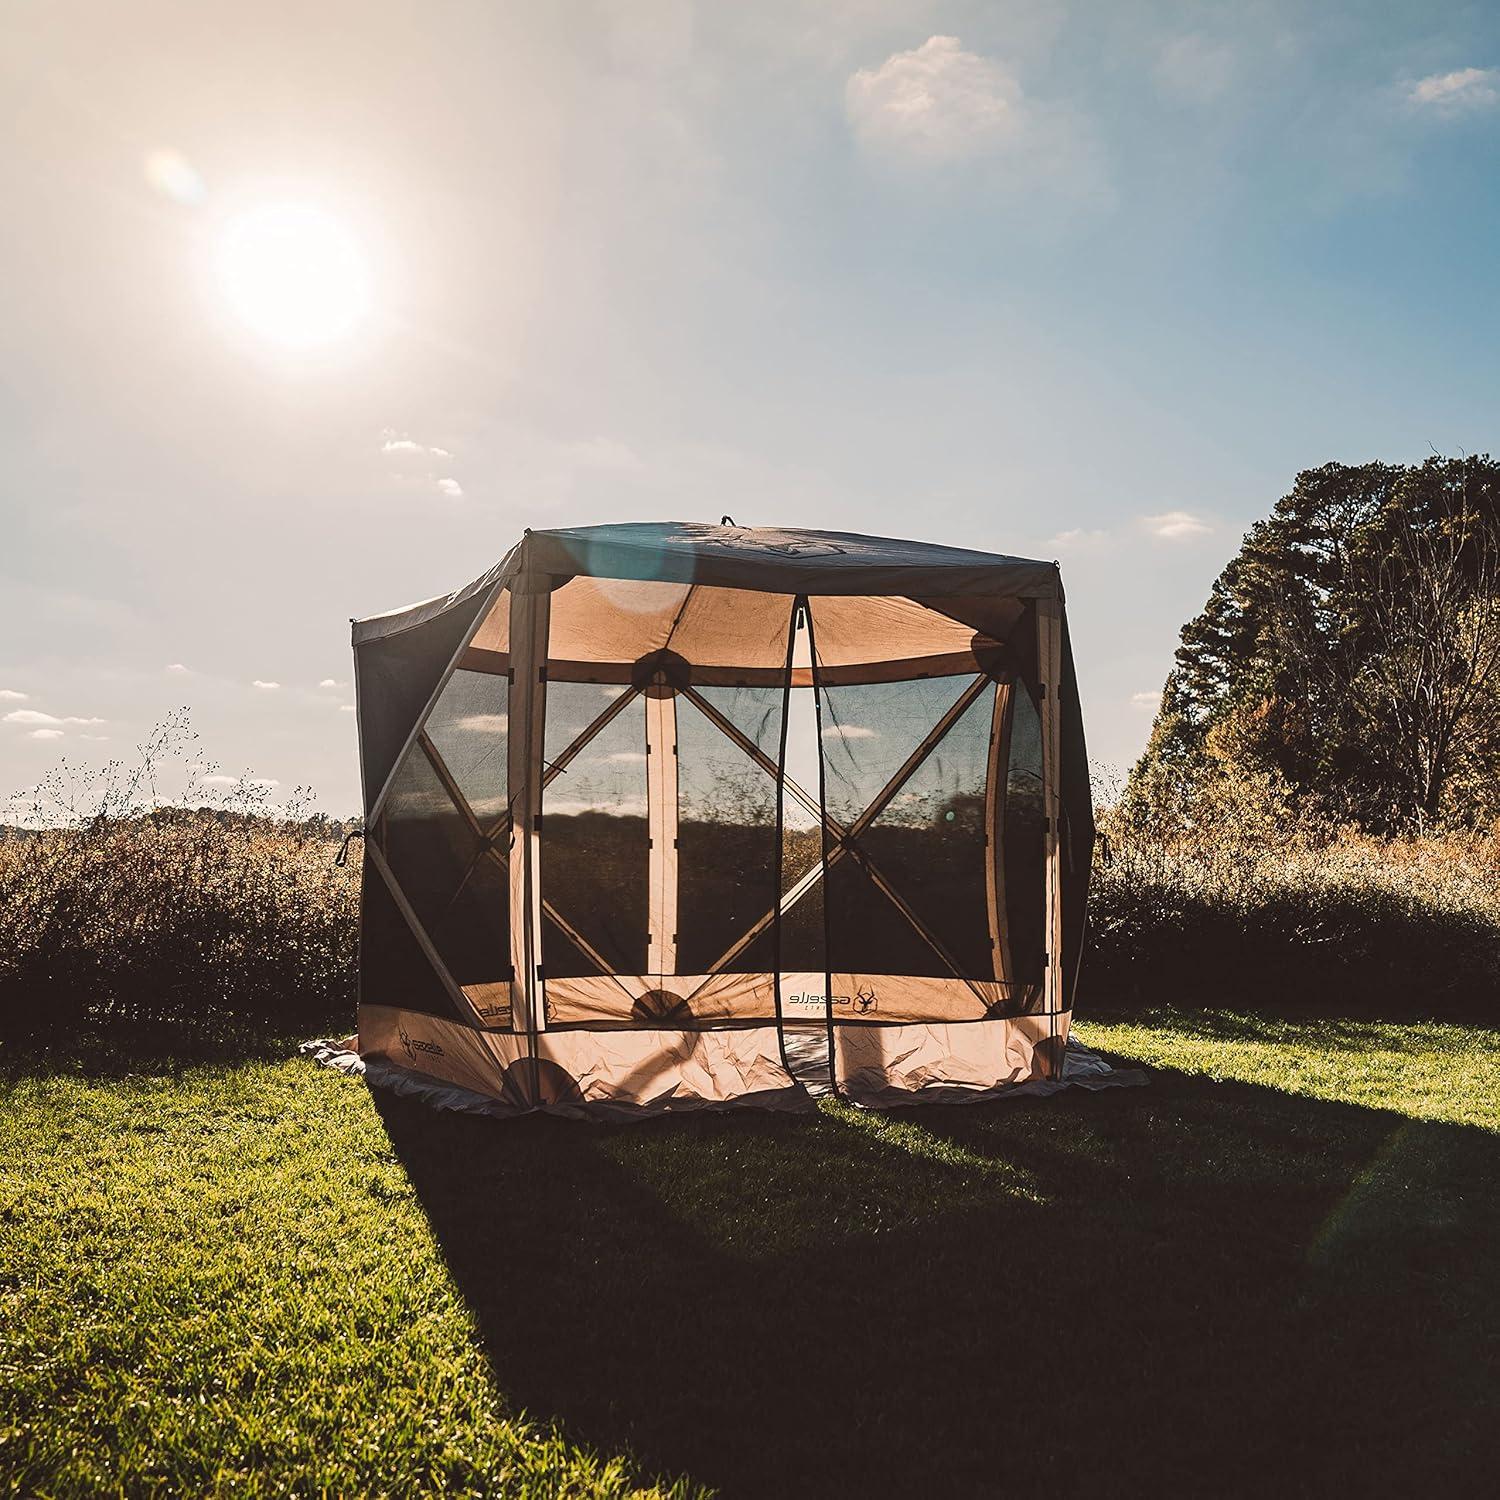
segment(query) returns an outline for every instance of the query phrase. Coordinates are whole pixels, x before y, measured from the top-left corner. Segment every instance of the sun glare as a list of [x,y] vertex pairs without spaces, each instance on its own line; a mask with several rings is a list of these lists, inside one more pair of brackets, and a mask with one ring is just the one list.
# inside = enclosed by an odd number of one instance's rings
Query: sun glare
[[286,347],[303,349],[331,343],[352,333],[369,314],[372,291],[370,270],[361,245],[339,220],[311,205],[277,203],[245,211],[229,222],[220,241],[217,267],[223,294],[231,312],[256,335]]

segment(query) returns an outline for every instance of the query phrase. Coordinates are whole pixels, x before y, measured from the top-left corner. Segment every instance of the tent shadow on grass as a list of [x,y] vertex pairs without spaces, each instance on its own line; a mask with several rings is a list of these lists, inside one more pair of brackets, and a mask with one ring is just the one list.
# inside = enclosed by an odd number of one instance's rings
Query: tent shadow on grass
[[1150,1089],[906,1112],[898,1116],[696,1117],[617,1128],[451,1116],[382,1095],[383,1120],[482,1334],[499,1385],[514,1403],[604,1451],[631,1450],[649,1473],[690,1476],[731,1496],[1256,1491],[1471,1491],[1500,1455],[1496,1366],[1500,1342],[1500,1139],[1486,1132],[1161,1071]]

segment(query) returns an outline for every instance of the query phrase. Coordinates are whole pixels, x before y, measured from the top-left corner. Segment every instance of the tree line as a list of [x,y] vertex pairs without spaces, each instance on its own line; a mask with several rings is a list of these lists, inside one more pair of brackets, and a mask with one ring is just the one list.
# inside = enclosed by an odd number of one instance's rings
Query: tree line
[[1203,799],[1227,785],[1254,785],[1269,797],[1311,814],[1385,833],[1490,823],[1500,810],[1500,465],[1485,456],[1431,459],[1419,465],[1333,463],[1303,472],[1267,518],[1255,524],[1213,586],[1203,611],[1184,626],[1147,749],[1128,780],[1124,802],[1131,815],[1167,822],[1201,815]]

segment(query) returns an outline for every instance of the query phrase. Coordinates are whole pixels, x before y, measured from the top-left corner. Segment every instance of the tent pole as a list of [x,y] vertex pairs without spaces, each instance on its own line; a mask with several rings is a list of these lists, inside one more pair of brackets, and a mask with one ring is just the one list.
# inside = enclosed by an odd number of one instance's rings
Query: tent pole
[[1014,684],[1004,680],[995,685],[986,780],[985,828],[986,846],[987,903],[995,980],[1003,983],[1011,980],[1012,966],[1010,958],[1004,863],[1004,820],[1009,762],[1009,744],[1014,701]]
[[512,963],[512,1026],[532,1038],[533,1056],[535,1034],[545,1026],[545,1007],[541,1000],[542,956],[540,878],[540,839],[545,711],[545,669],[550,613],[549,579],[525,573],[512,582],[510,632],[512,673],[509,689],[508,788],[511,833],[509,862]]
[[1047,945],[1044,996],[1049,1041],[1046,1071],[1049,1077],[1061,1071],[1060,1050],[1057,1041],[1063,1002],[1063,975],[1061,885],[1060,710],[1061,660],[1061,602],[1055,598],[1037,601],[1038,678],[1041,689],[1040,715],[1042,748],[1045,872],[1045,940]]
[[[831,862],[830,820],[828,813],[826,762],[826,749],[824,739],[824,687],[821,680],[819,658],[810,598],[805,594],[799,596],[808,637],[808,654],[812,683],[818,754],[818,793],[821,847],[820,866],[825,876],[823,884],[823,933],[825,1026],[829,1085],[834,1098],[842,1098],[838,1077],[837,1039],[833,1014],[833,914],[831,899],[831,881],[825,877]],[[841,840],[837,847],[841,850],[848,847],[847,841]]]
[[676,974],[677,962],[678,876],[678,762],[676,694],[669,686],[648,687],[645,697],[647,780],[649,911],[648,972],[658,977],[659,987],[665,976]]

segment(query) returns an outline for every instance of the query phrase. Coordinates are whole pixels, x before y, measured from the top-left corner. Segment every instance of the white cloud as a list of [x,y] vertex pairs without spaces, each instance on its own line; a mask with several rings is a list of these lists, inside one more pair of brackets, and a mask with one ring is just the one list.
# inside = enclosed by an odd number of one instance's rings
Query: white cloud
[[1409,88],[1407,96],[1412,103],[1442,113],[1456,113],[1467,110],[1488,108],[1500,103],[1500,68],[1484,68],[1469,67],[1442,74],[1434,74],[1420,80]]
[[1154,691],[1142,691],[1131,694],[1130,702],[1135,706],[1154,710],[1159,706],[1161,699],[1161,693],[1159,689]]
[[464,494],[462,487],[456,480],[450,477],[441,477],[436,480],[436,486],[440,493],[449,498],[462,498]]
[[111,736],[84,733],[79,737],[85,741],[98,742],[107,742]]
[[1025,106],[1020,84],[1002,63],[964,50],[957,37],[934,35],[914,50],[892,54],[878,68],[857,70],[846,83],[845,110],[857,140],[867,149],[945,160],[972,156],[1012,142],[1021,130]]
[[[455,728],[463,732],[492,734],[505,734],[507,730],[507,716],[499,714],[474,714],[462,717],[456,721]],[[348,710],[352,711],[353,705],[347,705]]]
[[165,669],[167,672],[180,674],[188,672],[189,669],[183,664],[179,662],[168,664]]
[[1160,50],[1153,70],[1159,89],[1188,103],[1207,104],[1220,97],[1228,88],[1234,68],[1234,55],[1229,46],[1198,34],[1190,34],[1172,38]]
[[24,709],[12,711],[4,716],[4,722],[58,729],[64,726],[91,726],[106,723],[104,719],[96,717],[64,716],[56,716],[36,710]]
[[645,752],[614,752],[598,758],[602,762],[617,764],[629,764],[644,763],[647,758]]
[[29,698],[29,694],[15,690],[5,689],[0,691],[0,701],[24,701]]
[[32,729],[29,733],[30,738],[41,740],[48,740],[62,737],[64,732],[60,729],[46,728]]
[[871,728],[855,725],[835,725],[825,726],[822,731],[823,737],[841,738],[846,740],[859,739],[866,739],[879,737],[879,733]]
[[335,688],[342,686],[339,682],[331,678],[325,678],[320,681],[318,685],[322,689]]
[[383,435],[381,452],[388,455],[428,456],[442,458],[452,458],[451,451],[440,446],[424,444],[388,429]]
[[238,777],[220,773],[204,777],[201,784],[205,787],[220,789],[236,789],[242,787],[249,789],[269,791],[280,785],[276,778]]
[[342,704],[338,706],[341,712],[346,712],[351,713],[355,712],[355,705],[351,704]]
[[1187,540],[1211,534],[1213,529],[1207,522],[1185,511],[1176,510],[1142,518],[1142,523],[1151,535],[1159,539],[1172,541]]
[[253,687],[260,690],[278,690],[280,686],[279,682],[267,680],[255,679],[252,683]]

